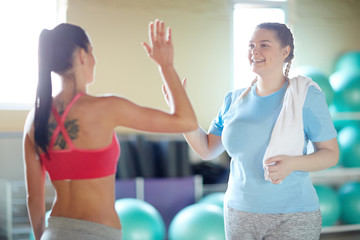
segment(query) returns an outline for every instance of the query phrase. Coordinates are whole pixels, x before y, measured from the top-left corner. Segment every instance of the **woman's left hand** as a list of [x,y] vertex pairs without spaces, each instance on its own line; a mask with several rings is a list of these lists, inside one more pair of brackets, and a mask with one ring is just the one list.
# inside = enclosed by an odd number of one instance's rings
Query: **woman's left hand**
[[275,184],[279,184],[289,175],[290,175],[293,170],[292,163],[293,158],[292,156],[284,155],[279,155],[270,158],[265,161],[265,171],[267,171],[267,175],[272,183]]

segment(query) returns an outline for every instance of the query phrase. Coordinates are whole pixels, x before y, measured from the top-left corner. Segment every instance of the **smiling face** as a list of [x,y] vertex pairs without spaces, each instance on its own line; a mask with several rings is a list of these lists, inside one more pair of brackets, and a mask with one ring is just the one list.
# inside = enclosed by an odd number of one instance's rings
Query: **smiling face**
[[283,67],[285,59],[289,54],[290,46],[282,47],[280,42],[277,36],[275,31],[261,28],[257,28],[254,33],[249,43],[248,58],[250,64],[253,72],[261,76],[265,74],[272,74],[275,72],[282,72]]

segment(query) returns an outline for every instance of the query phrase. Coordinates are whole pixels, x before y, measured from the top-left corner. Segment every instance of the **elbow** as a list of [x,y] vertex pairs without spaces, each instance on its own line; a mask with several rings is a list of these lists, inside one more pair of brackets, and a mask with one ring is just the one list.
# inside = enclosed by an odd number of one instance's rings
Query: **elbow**
[[337,148],[338,149],[334,149],[330,150],[330,151],[327,158],[329,163],[329,168],[332,167],[336,166],[338,164],[340,155],[339,153],[339,149]]
[[214,158],[209,155],[204,155],[199,157],[201,158],[201,159],[205,161],[208,161],[213,159]]
[[334,151],[333,155],[333,159],[331,159],[331,165],[330,167],[336,166],[337,165],[339,161],[339,156],[340,158],[339,154],[339,150],[335,151]]
[[39,201],[39,199],[30,195],[29,193],[26,198],[26,202],[29,209],[30,208],[37,205]]
[[189,127],[190,131],[194,131],[198,129],[199,126],[197,121],[195,118],[193,121],[192,119],[189,123]]
[[44,196],[39,196],[35,194],[28,194],[26,198],[26,202],[29,209],[38,209],[40,207],[45,206],[45,200]]
[[199,127],[198,123],[196,119],[197,118],[191,118],[193,119],[189,119],[185,122],[184,120],[185,125],[184,123],[184,131],[182,132],[191,132],[197,130]]
[[198,152],[198,154],[201,159],[201,160],[208,161],[213,159],[216,157],[209,151],[205,151],[203,152]]

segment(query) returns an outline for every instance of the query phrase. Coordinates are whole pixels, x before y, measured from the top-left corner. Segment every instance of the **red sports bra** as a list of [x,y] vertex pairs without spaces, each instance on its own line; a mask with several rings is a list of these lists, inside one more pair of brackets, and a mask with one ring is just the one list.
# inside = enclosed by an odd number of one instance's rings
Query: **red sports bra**
[[[111,144],[101,149],[80,149],[75,147],[65,128],[64,123],[67,115],[71,107],[84,93],[78,93],[73,99],[66,108],[62,116],[59,115],[54,105],[52,107],[52,112],[58,125],[54,131],[49,144],[48,156],[44,153],[40,154],[41,161],[49,175],[52,181],[57,180],[67,180],[88,179],[99,178],[115,174],[120,153],[120,147],[115,132]],[[60,130],[69,148],[64,150],[54,150],[53,146],[60,132]]]

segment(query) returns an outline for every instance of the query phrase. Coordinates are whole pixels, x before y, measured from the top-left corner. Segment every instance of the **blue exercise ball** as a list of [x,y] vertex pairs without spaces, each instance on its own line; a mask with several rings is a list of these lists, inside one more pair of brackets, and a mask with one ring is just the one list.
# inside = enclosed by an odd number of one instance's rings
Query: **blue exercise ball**
[[338,196],[336,192],[332,187],[325,185],[314,185],[315,188],[319,199],[320,209],[322,216],[322,226],[331,226],[335,224],[338,220],[340,216],[341,210],[340,202]]
[[201,199],[200,199],[198,203],[213,204],[222,208],[223,208],[225,193],[223,192],[214,192],[216,193],[211,193],[205,196]]
[[331,108],[333,108],[332,112],[333,111],[340,112],[351,112],[356,111],[354,112],[360,111],[360,72],[351,72],[339,71],[334,73],[330,77],[330,83],[333,88],[335,93]]
[[335,65],[335,71],[348,71],[346,72],[353,71],[360,71],[360,51],[350,51],[340,56]]
[[223,212],[222,208],[217,206],[213,204],[194,204],[184,208],[179,212],[177,214],[171,222],[169,228],[169,240],[225,240],[224,222],[223,217]]
[[120,219],[122,226],[122,240],[160,240],[165,239],[166,232],[165,228],[165,224],[159,212],[150,204],[142,200],[129,198],[121,199],[115,201],[115,208],[118,215]]
[[301,66],[295,69],[296,74],[297,74],[309,77],[315,82],[316,82],[324,93],[326,100],[326,101],[329,106],[332,102],[334,97],[334,91],[331,85],[330,84],[329,79],[325,74],[315,67],[313,66]]
[[355,124],[354,124],[343,127],[338,133],[338,142],[340,150],[340,157],[342,160],[342,165],[345,167],[360,167],[360,126]]
[[338,193],[341,205],[341,214],[340,218],[343,223],[348,224],[360,224],[360,182],[348,182],[343,185],[339,188]]

